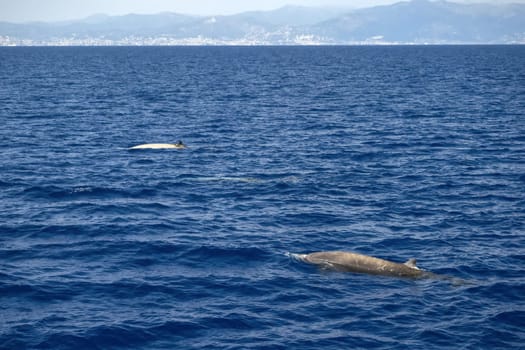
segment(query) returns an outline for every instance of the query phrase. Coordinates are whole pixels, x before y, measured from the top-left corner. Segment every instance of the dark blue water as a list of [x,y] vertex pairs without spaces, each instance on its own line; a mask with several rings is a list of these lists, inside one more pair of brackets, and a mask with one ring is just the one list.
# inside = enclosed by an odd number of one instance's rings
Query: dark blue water
[[[455,46],[450,47],[70,48],[1,48],[0,57],[0,349],[352,349],[507,349],[525,346],[525,46]],[[467,281],[463,283],[431,279],[414,280],[325,271],[290,259],[285,253],[336,250],[349,250],[401,262],[415,256],[421,268]],[[128,147],[143,143],[180,141],[189,145],[185,150],[129,151]]]

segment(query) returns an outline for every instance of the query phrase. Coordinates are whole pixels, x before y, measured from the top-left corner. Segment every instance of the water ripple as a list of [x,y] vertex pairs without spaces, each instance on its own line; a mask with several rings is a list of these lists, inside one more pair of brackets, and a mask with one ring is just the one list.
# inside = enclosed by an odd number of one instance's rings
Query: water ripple
[[[519,46],[448,47],[116,48],[0,48],[1,177],[0,182],[0,349],[133,348],[137,349],[208,348],[212,349],[367,348],[381,349],[518,348],[524,343],[522,297],[524,285],[525,155],[524,48]],[[325,271],[289,258],[286,254],[337,249],[354,251],[400,262],[416,257],[419,267],[449,278],[412,280]],[[181,138],[188,146],[185,150],[129,152],[130,145],[151,142],[175,142]]]

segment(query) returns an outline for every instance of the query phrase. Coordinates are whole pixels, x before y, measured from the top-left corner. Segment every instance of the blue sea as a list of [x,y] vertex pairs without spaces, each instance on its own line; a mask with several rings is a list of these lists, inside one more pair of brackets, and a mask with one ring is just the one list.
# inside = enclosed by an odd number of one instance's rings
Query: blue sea
[[[379,46],[375,47],[132,47],[0,48],[0,349],[525,349],[525,46]],[[451,278],[410,279],[330,271],[292,259],[289,254],[329,250],[351,251],[399,262],[415,257],[420,268]],[[187,149],[128,150],[142,143],[171,143],[182,139]]]

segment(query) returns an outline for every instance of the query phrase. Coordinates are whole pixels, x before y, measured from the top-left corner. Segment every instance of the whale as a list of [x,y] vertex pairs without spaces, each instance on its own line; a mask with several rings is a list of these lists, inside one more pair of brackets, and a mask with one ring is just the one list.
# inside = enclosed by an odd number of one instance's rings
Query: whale
[[187,147],[182,143],[180,142],[175,144],[169,143],[156,143],[142,144],[134,146],[129,148],[130,150],[143,149],[183,149]]
[[435,274],[418,268],[416,264],[416,259],[412,258],[403,263],[399,263],[353,252],[339,251],[321,251],[307,254],[297,254],[291,253],[290,256],[300,261],[318,266],[323,269],[345,272],[351,272],[375,275],[398,277],[416,278],[431,277],[435,276]]
[[414,279],[420,279],[427,278],[450,282],[453,286],[476,285],[477,281],[464,279],[435,273],[421,269],[417,265],[416,259],[412,258],[403,263],[395,262],[375,257],[353,252],[341,251],[320,251],[306,254],[285,253],[290,257],[299,261],[315,265],[324,270],[331,270],[341,272],[347,272]]

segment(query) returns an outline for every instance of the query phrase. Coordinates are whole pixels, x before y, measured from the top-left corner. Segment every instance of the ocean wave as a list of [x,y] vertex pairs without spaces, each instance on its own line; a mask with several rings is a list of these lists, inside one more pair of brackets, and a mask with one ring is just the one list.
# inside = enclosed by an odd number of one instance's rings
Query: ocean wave
[[[0,51],[0,88],[2,103],[0,205],[0,349],[134,348],[143,349],[201,348],[337,349],[346,347],[384,349],[512,348],[524,343],[520,302],[523,292],[524,157],[525,107],[518,97],[523,95],[524,50],[519,47],[455,47],[193,48],[13,48]],[[450,279],[410,280],[326,271],[290,259],[283,252],[303,253],[324,250],[348,250],[400,262],[415,257],[420,267]],[[183,152],[128,152],[127,147],[139,140],[153,142],[182,139],[189,147]]]

